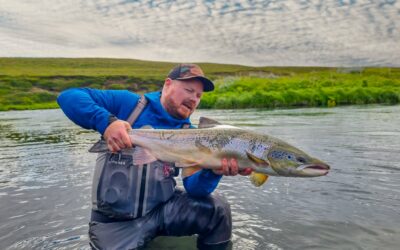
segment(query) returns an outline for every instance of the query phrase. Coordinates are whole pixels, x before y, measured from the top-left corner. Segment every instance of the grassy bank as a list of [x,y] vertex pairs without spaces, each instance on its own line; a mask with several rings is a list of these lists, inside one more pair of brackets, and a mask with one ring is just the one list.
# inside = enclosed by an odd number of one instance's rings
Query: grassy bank
[[[325,106],[378,103],[396,104],[400,102],[400,68],[382,68],[348,69],[308,67],[248,67],[236,65],[208,64],[200,64],[209,77],[217,83],[216,91],[205,94],[201,104],[201,108],[259,108]],[[0,58],[0,110],[57,108],[56,99],[59,92],[67,88],[76,87],[89,87],[103,89],[126,89],[141,93],[157,90],[161,88],[165,76],[176,63],[155,62],[121,59],[69,59],[29,58]]]
[[249,77],[242,77],[226,78],[217,80],[217,90],[205,96],[202,102],[202,108],[249,108],[304,107],[320,106],[331,107],[338,105],[382,103],[389,104],[398,104],[400,101],[400,75],[398,69],[389,71],[381,69],[367,69],[362,72],[354,73],[344,73],[337,70],[302,73],[294,75],[271,78]]

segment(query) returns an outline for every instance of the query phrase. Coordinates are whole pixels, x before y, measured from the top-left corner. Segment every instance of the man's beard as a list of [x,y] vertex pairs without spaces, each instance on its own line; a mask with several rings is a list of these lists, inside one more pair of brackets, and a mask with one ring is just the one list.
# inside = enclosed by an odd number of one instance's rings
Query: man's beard
[[[167,112],[172,116],[179,119],[187,119],[193,112],[195,108],[195,106],[192,102],[184,100],[181,105],[176,104],[173,100],[168,99],[166,100],[165,101],[166,107],[165,107]],[[178,110],[182,104],[183,105],[187,107],[190,110],[188,115],[187,116],[183,116],[180,112],[179,114]]]

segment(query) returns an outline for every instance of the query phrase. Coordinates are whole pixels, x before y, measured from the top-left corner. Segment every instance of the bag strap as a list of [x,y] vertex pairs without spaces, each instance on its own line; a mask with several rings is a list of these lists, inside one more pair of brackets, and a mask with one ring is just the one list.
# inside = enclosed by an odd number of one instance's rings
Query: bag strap
[[144,95],[141,95],[141,96],[136,106],[133,110],[129,117],[128,116],[127,122],[131,124],[131,126],[132,126],[139,116],[147,104],[148,101],[147,100]]
[[[142,94],[136,106],[131,113],[127,120],[127,122],[131,124],[131,126],[132,126],[139,116],[147,104],[148,102],[145,96],[143,95]],[[190,124],[185,124],[181,127],[184,129],[188,129],[190,128]]]

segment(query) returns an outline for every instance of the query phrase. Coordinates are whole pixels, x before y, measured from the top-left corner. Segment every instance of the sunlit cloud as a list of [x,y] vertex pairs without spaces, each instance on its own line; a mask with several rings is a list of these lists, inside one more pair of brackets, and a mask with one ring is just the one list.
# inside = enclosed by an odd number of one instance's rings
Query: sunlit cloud
[[62,1],[58,0],[16,1],[0,0],[0,56],[15,57],[109,57],[182,62],[212,62],[254,65],[269,65],[284,66],[288,65],[351,66],[400,66],[400,1],[393,0],[365,1],[354,0],[322,1],[305,0],[301,1],[277,0],[262,1],[238,0],[172,1],[101,0],[97,1],[79,0]]

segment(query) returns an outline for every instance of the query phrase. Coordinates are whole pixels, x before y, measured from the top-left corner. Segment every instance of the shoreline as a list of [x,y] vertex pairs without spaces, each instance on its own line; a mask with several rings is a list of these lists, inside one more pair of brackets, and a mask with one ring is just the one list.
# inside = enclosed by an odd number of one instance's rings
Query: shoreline
[[[287,108],[320,107],[329,107],[358,104],[400,104],[400,68],[363,68],[359,67],[347,68],[305,67],[250,67],[238,65],[199,63],[208,77],[215,82],[215,90],[204,94],[199,107],[204,109]],[[0,58],[0,111],[17,110],[53,109],[58,107],[56,100],[59,93],[66,89],[76,87],[85,87],[101,89],[127,90],[138,93],[142,93],[154,91],[161,89],[166,75],[174,63],[142,61],[138,60],[51,58]]]

